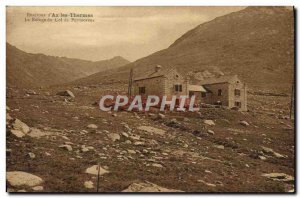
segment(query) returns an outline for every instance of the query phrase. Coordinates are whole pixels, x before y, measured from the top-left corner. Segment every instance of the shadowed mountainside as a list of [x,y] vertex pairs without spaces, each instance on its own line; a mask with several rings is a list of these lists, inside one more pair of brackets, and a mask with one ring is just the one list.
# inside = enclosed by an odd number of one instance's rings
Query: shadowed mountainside
[[293,10],[285,7],[248,7],[240,11],[216,18],[214,20],[204,23],[189,31],[173,43],[169,48],[162,50],[140,59],[121,68],[113,69],[109,71],[97,73],[75,82],[77,84],[96,84],[100,82],[113,81],[127,82],[130,68],[134,68],[134,76],[136,77],[141,75],[148,70],[153,70],[156,64],[165,67],[176,67],[178,71],[184,74],[206,76],[213,76],[219,73],[232,74],[236,74],[248,84],[250,89],[257,89],[289,92],[292,83],[294,70],[294,17]]

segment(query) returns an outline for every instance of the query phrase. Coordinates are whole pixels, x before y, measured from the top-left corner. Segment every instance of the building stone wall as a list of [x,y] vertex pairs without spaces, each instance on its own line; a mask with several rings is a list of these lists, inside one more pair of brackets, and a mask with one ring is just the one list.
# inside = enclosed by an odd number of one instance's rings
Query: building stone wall
[[[187,90],[187,86],[188,84],[186,80],[175,70],[171,70],[167,75],[166,73],[166,80],[164,86],[164,91],[165,95],[170,96],[176,95],[178,97],[181,95],[188,95]],[[175,85],[177,84],[178,85],[182,85],[182,90],[181,92],[177,92],[175,89]]]
[[133,95],[140,95],[139,92],[139,87],[145,87],[145,96],[150,95],[155,95],[160,97],[164,95],[165,83],[165,77],[155,77],[157,78],[152,78],[135,81],[134,80],[133,87]]
[[[230,92],[229,99],[229,105],[227,105],[231,108],[235,106],[235,102],[240,102],[241,104],[240,110],[245,111],[247,111],[247,88],[246,84],[242,83],[234,83],[229,85],[229,94]],[[235,93],[235,89],[241,90],[240,91],[240,96],[236,96]]]

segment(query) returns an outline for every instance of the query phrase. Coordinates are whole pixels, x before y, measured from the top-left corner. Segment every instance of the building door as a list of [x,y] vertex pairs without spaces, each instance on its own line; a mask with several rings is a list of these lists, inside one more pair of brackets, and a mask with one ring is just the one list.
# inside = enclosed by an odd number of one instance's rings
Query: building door
[[195,92],[193,91],[189,91],[189,97],[193,96],[194,94],[195,96]]

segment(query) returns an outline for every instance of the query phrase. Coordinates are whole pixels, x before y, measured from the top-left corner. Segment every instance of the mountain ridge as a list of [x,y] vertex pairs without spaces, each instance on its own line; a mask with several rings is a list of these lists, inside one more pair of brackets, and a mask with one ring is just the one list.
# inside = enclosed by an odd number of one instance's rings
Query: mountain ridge
[[8,86],[17,87],[23,87],[25,88],[29,87],[48,86],[59,84],[67,83],[75,80],[76,79],[82,78],[97,72],[104,71],[113,67],[117,68],[124,65],[129,63],[129,61],[120,56],[117,56],[107,60],[93,61],[65,57],[51,56],[39,53],[36,54],[32,53],[28,53],[6,42],[6,49],[7,53],[6,57],[7,67],[7,82]]

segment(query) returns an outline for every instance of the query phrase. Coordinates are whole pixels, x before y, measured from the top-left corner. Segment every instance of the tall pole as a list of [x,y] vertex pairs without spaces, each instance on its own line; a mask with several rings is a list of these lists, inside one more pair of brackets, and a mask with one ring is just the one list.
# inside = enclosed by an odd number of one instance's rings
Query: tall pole
[[128,96],[131,97],[132,93],[132,81],[133,73],[133,69],[131,68],[129,77],[128,90]]

